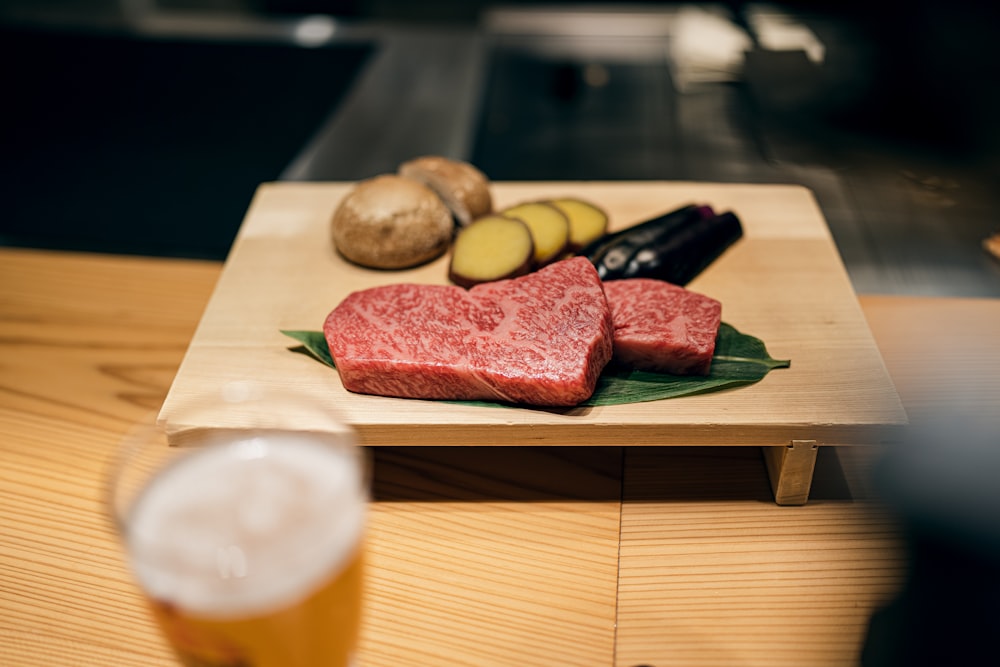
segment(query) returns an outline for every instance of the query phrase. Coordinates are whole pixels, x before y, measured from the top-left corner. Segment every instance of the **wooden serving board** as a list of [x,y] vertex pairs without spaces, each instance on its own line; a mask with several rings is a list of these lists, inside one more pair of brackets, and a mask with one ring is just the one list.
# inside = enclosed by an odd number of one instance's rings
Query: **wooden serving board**
[[[907,419],[873,339],[826,224],[810,191],[798,186],[662,182],[505,182],[492,185],[496,207],[556,196],[580,196],[601,205],[610,213],[612,229],[625,227],[688,203],[704,203],[737,213],[744,224],[745,236],[687,287],[722,301],[724,321],[765,341],[773,358],[791,359],[791,368],[775,370],[755,385],[715,393],[627,405],[565,409],[486,407],[361,395],[345,392],[335,371],[304,355],[288,351],[296,345],[280,329],[320,330],[327,314],[351,291],[393,282],[446,283],[447,257],[407,271],[374,271],[349,264],[334,251],[328,231],[331,214],[352,183],[268,183],[259,187],[217,285],[161,411],[161,420],[174,432],[194,427],[240,426],[240,415],[211,414],[200,421],[187,418],[192,406],[207,405],[228,381],[255,381],[269,389],[307,392],[355,430],[365,445],[721,445],[794,446],[873,444],[895,438]],[[769,463],[785,466],[784,453]]]

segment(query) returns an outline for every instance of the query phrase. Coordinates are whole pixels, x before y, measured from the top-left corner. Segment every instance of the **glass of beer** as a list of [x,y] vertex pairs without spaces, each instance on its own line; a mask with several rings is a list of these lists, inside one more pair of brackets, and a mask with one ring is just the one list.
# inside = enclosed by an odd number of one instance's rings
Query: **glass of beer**
[[345,667],[354,664],[361,616],[363,543],[368,496],[365,459],[350,430],[327,414],[303,414],[310,401],[260,396],[249,386],[229,388],[221,401],[199,401],[193,411],[202,417],[170,434],[152,424],[137,430],[126,439],[112,472],[109,488],[109,506],[130,566],[159,625],[183,664],[190,666]]

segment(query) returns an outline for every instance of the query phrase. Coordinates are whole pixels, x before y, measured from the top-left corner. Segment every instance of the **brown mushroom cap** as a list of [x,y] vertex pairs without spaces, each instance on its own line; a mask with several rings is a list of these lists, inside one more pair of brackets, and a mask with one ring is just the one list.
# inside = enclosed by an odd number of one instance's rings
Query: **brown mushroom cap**
[[465,226],[475,219],[492,212],[492,201],[488,178],[477,168],[466,162],[433,155],[411,159],[399,166],[398,173],[403,176],[423,183],[435,191],[455,216],[461,226]]
[[339,205],[334,214],[331,226],[333,243],[339,252],[350,261],[367,267],[389,269],[408,268],[431,260],[443,254],[449,246],[453,235],[454,224],[448,208],[431,189],[413,180],[392,174],[384,174],[358,183]]

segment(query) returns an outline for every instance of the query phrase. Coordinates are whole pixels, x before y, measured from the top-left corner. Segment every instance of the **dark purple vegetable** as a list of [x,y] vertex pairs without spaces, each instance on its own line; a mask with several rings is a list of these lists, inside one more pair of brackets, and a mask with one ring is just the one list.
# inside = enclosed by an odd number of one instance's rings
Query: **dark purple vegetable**
[[592,242],[582,249],[579,254],[588,258],[595,266],[601,278],[607,280],[623,277],[621,273],[634,254],[641,249],[653,243],[659,238],[714,214],[710,207],[687,205],[623,230],[606,234]]
[[581,251],[595,266],[602,280],[644,277],[659,279],[684,286],[716,259],[731,245],[742,236],[742,227],[736,215],[730,212],[718,215],[708,206],[689,205],[618,232],[606,235],[589,245]]
[[713,262],[730,246],[742,236],[742,227],[737,215],[727,212],[677,229],[674,233],[659,237],[653,242],[632,255],[622,272],[622,278],[655,278],[683,286],[691,281]]

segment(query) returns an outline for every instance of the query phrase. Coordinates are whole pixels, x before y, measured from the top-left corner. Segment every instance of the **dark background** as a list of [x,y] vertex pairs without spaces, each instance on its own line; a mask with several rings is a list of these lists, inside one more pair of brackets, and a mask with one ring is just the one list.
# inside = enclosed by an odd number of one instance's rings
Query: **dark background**
[[[996,3],[917,1],[860,2],[772,2],[800,18],[828,47],[823,66],[758,52],[748,55],[745,79],[681,95],[661,64],[608,64],[609,84],[600,88],[584,85],[581,64],[549,59],[498,43],[491,45],[482,73],[483,99],[471,131],[469,158],[494,179],[688,179],[798,182],[815,189],[849,269],[903,262],[909,267],[940,263],[942,275],[975,268],[975,277],[955,284],[954,290],[973,295],[1000,294],[1000,269],[978,246],[982,238],[999,228],[996,192],[1000,148],[1000,59],[994,55],[1000,18]],[[223,259],[258,183],[276,179],[341,104],[380,49],[377,37],[311,49],[256,39],[169,38],[135,35],[121,19],[128,4],[101,0],[0,0],[0,90],[4,91],[0,117],[0,245]],[[221,11],[276,20],[321,12],[352,24],[445,25],[474,29],[490,2],[352,0],[160,0],[157,9],[219,16]],[[505,6],[588,6],[569,2],[507,2]],[[744,3],[701,3],[729,7],[734,24],[740,24]],[[839,181],[835,192],[826,188],[818,169]],[[894,278],[899,285],[921,269],[904,268]],[[922,290],[950,288],[935,275]],[[340,169],[336,177],[362,178],[373,175]],[[666,2],[633,2],[646,7],[678,5]]]

